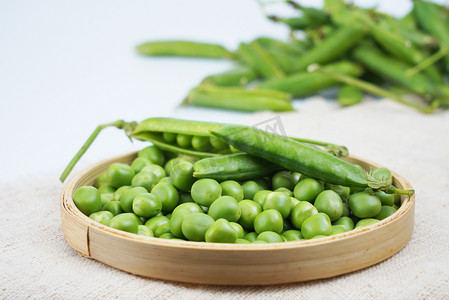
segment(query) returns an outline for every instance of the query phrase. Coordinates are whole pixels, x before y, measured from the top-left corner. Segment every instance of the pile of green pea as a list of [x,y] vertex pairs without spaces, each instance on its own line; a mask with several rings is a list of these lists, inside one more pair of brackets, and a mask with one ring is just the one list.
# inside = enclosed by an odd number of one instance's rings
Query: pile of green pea
[[[394,213],[400,204],[400,196],[377,191],[375,194],[342,186],[325,184],[315,179],[306,177],[296,172],[280,171],[268,177],[241,182],[230,180],[219,182],[209,178],[195,179],[193,170],[194,160],[189,157],[173,157],[153,145],[141,150],[131,164],[114,163],[96,179],[95,186],[83,186],[77,189],[73,196],[74,203],[80,211],[95,221],[113,228],[140,235],[170,239],[226,243],[271,243],[318,238],[341,233],[378,222]],[[391,172],[383,167],[373,171],[372,175],[391,179]]]

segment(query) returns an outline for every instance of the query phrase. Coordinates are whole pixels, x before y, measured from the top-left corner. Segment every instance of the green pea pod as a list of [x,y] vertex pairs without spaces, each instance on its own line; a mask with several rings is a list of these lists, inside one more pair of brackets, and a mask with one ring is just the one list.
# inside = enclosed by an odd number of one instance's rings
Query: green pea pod
[[[261,89],[274,90],[290,93],[294,97],[300,97],[309,95],[317,92],[323,89],[331,87],[338,84],[338,81],[316,72],[300,72],[281,79],[274,79],[261,82],[257,87]],[[348,61],[343,61],[328,65],[322,68],[338,73],[354,76],[359,76],[362,72],[362,68],[358,65]]]
[[254,41],[249,44],[243,43],[240,44],[237,53],[238,57],[244,62],[255,70],[262,76],[268,78],[282,78],[286,76],[282,70],[268,53],[264,49],[261,45]]
[[211,75],[205,78],[201,84],[207,85],[226,86],[243,86],[257,78],[257,74],[252,68],[247,66],[242,65],[234,68],[228,71],[222,73]]
[[366,32],[366,28],[355,25],[352,26],[341,27],[334,32],[334,33],[319,44],[298,58],[294,63],[290,72],[297,72],[306,70],[308,66],[315,63],[324,64],[332,61],[338,58],[344,54],[350,49],[356,45]]
[[345,106],[349,106],[360,103],[361,102],[363,98],[363,94],[362,90],[357,87],[349,85],[345,85],[340,88],[340,89],[338,93],[337,99],[340,105]]
[[306,45],[301,44],[297,43],[288,43],[271,38],[265,37],[260,37],[254,40],[254,41],[258,43],[260,45],[267,51],[278,51],[278,52],[290,55],[300,55],[306,51],[307,49]]
[[352,187],[379,189],[392,193],[411,195],[414,191],[400,190],[389,184],[385,181],[377,179],[370,175],[359,167],[323,151],[288,138],[246,126],[238,125],[227,125],[211,132],[227,143],[244,152],[264,159],[287,169],[324,181],[326,183],[335,184]]
[[245,111],[262,111],[266,110],[273,111],[290,111],[294,110],[290,102],[290,95],[282,92],[272,91],[256,90],[249,91],[241,88],[225,87],[201,86],[191,90],[187,98],[185,99],[184,104],[189,104],[197,106],[211,107],[234,110]]
[[[413,10],[415,16],[420,26],[425,30],[437,38],[441,46],[443,46],[447,49],[449,49],[449,23],[440,10],[435,4],[425,1],[413,1],[414,5]],[[449,51],[445,57],[446,66],[446,70],[449,70]]]
[[223,59],[235,59],[235,54],[220,45],[205,43],[185,41],[154,41],[141,44],[136,47],[136,50],[139,54],[149,56],[173,56],[190,57]]
[[259,178],[271,175],[282,168],[257,157],[255,157],[245,153],[237,153],[235,154],[225,155],[216,157],[204,158],[196,162],[193,167],[194,171],[193,176],[197,178],[211,178],[219,181],[232,180],[245,180]]
[[276,63],[282,70],[283,72],[288,73],[289,73],[291,67],[296,58],[296,56],[291,55],[275,50],[267,50],[267,52]]

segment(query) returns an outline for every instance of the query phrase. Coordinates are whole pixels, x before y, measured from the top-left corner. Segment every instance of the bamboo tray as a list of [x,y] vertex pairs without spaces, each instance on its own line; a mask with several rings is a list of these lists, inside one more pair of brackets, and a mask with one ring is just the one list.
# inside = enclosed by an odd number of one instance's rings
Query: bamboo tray
[[[113,162],[121,162],[130,163],[137,153],[131,153],[102,161],[89,167],[72,178],[63,189],[60,202],[63,233],[68,244],[83,256],[97,260],[115,268],[134,274],[153,278],[183,282],[207,284],[236,285],[263,285],[296,282],[332,277],[362,269],[380,262],[390,257],[402,249],[411,238],[414,224],[414,195],[409,198],[403,197],[401,206],[393,215],[375,224],[333,236],[310,240],[305,240],[271,244],[223,244],[169,240],[137,235],[113,229],[96,222],[81,213],[76,207],[72,198],[74,191],[80,186],[93,184],[95,178]],[[393,173],[394,184],[401,189],[413,189],[408,182],[397,174]],[[364,168],[379,167],[378,165],[350,156],[347,161],[359,164]]]

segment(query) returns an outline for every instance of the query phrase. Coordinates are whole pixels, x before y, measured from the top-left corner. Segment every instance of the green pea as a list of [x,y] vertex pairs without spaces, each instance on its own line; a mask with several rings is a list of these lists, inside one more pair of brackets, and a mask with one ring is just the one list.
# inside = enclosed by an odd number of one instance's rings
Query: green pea
[[189,203],[183,203],[179,205],[173,210],[172,215],[172,216],[181,215],[188,213],[200,213],[202,212],[202,208],[197,204],[192,202],[193,203],[187,202]]
[[376,223],[380,221],[378,219],[370,218],[365,218],[360,220],[356,223],[355,228],[359,228],[371,225]]
[[135,214],[141,217],[149,218],[153,217],[157,215],[161,212],[162,206],[161,202],[156,195],[148,193],[143,193],[145,194],[140,194],[135,197],[132,204],[132,209]]
[[164,213],[168,213],[174,210],[177,205],[179,201],[179,194],[175,187],[173,185],[166,183],[157,183],[151,191],[151,193],[155,195],[161,202],[162,206],[162,210]]
[[349,198],[349,205],[351,210],[353,214],[359,218],[370,218],[376,216],[380,212],[382,204],[379,198],[366,192],[362,192],[351,195]]
[[179,147],[184,148],[189,148],[191,147],[191,143],[192,137],[191,135],[179,134],[178,134],[176,138],[176,141]]
[[331,233],[332,229],[332,225],[328,215],[323,213],[318,213],[313,215],[304,221],[301,227],[301,233],[303,234],[304,238],[309,239],[314,237],[318,235],[322,235],[327,236]]
[[144,188],[142,187],[134,187],[123,192],[123,193],[120,198],[121,207],[125,212],[130,213],[132,212],[132,208],[134,197],[140,194],[147,193],[149,192]]
[[154,164],[150,164],[142,169],[141,171],[142,173],[145,172],[153,173],[158,179],[158,181],[165,177],[166,175],[165,169],[159,165]]
[[170,177],[164,177],[160,179],[158,183],[166,183],[173,184]]
[[123,213],[113,217],[110,221],[109,226],[116,229],[128,232],[137,234],[138,230],[138,225],[142,225],[140,220],[135,214],[131,213]]
[[242,238],[238,238],[235,243],[240,244],[247,244],[251,243],[251,242],[247,240]]
[[165,233],[161,235],[160,234],[159,238],[164,239],[175,239],[175,236],[171,233]]
[[128,190],[132,188],[132,186],[121,186],[123,187],[119,187],[114,193],[114,197],[113,195],[114,200],[119,201],[120,201],[120,198],[124,191]]
[[174,166],[183,161],[185,161],[189,162],[189,160],[185,158],[180,157],[176,157],[176,158],[171,159],[165,164],[164,169],[168,177],[169,176],[170,176],[172,170]]
[[174,144],[176,141],[177,135],[176,133],[164,132],[163,133],[163,139],[169,144]]
[[266,199],[267,195],[271,193],[273,191],[265,190],[261,190],[256,193],[252,199],[258,204],[262,207],[263,207],[265,199]]
[[207,231],[215,222],[213,218],[203,213],[192,213],[186,216],[185,216],[182,222],[182,233],[188,240],[193,241],[205,241],[205,235]]
[[300,201],[293,197],[290,197],[291,203],[291,210],[293,210],[293,209]]
[[154,237],[154,234],[147,226],[143,225],[138,225],[138,230],[137,234],[139,235],[151,237]]
[[171,231],[174,235],[175,236],[179,238],[184,238],[184,236],[182,230],[182,224],[185,216],[186,216],[193,213],[203,213],[202,209],[201,208],[198,204],[194,203],[183,203],[176,207],[173,211],[172,216],[170,220],[170,229]]
[[101,202],[102,207],[103,207],[108,203],[114,199],[113,194],[107,193],[105,194],[100,194]]
[[133,178],[135,174],[134,170],[128,165],[123,163],[114,163],[109,166],[109,167],[107,171],[108,180],[111,185],[116,188],[127,185],[130,185]]
[[216,181],[212,179],[204,178],[206,179],[200,179],[193,183],[191,190],[191,196],[194,201],[199,204],[208,207],[216,200],[220,197],[222,192],[222,188],[220,184]]
[[90,218],[97,222],[107,226],[109,225],[110,221],[114,216],[111,212],[107,211],[99,211],[89,215],[89,219]]
[[301,179],[301,173],[296,172],[292,172],[291,174],[294,185],[296,186],[296,185]]
[[392,183],[392,176],[391,171],[386,168],[379,168],[372,170],[373,171],[369,174],[372,176],[376,179],[382,181],[383,181],[387,184],[385,185],[391,185]]
[[212,224],[206,232],[205,237],[205,242],[226,243],[235,243],[238,237],[238,233],[235,230],[229,223],[226,219],[218,219]]
[[295,228],[300,229],[304,221],[313,215],[317,214],[318,212],[316,208],[310,202],[306,201],[300,201],[292,210],[290,215],[290,219],[292,223]]
[[246,181],[246,182],[242,184],[242,187],[244,195],[244,199],[253,199],[255,194],[259,191],[261,190],[261,189],[257,183],[258,182],[252,181]]
[[283,218],[287,218],[289,216],[291,208],[291,201],[289,196],[281,192],[272,192],[266,196],[263,207],[264,210],[274,209],[280,212]]
[[94,185],[97,189],[98,188],[103,185],[108,184],[109,184],[107,172],[103,172],[97,177]]
[[91,186],[82,186],[76,190],[73,196],[73,200],[77,208],[84,214],[88,216],[102,209],[102,205],[101,198],[99,191],[95,187]]
[[245,234],[245,230],[243,228],[239,223],[233,222],[229,222],[229,223],[234,229],[237,233],[238,238],[243,238]]
[[256,233],[260,234],[261,232],[268,231],[273,231],[278,233],[282,233],[283,229],[283,220],[282,216],[279,211],[272,209],[267,210],[263,211],[257,215],[254,221],[254,228]]
[[374,194],[380,199],[382,205],[392,206],[395,202],[395,195],[393,194],[388,194],[382,191],[379,191]]
[[155,174],[148,172],[140,172],[133,177],[131,184],[134,187],[140,187],[144,188],[149,191],[151,191],[156,184],[157,184],[159,180],[157,176]]
[[330,234],[328,235],[335,235],[337,234],[346,232],[346,230],[345,226],[341,225],[332,225],[332,230]]
[[117,189],[112,186],[113,185],[108,184],[104,184],[98,187],[98,192],[99,190],[100,194],[113,194],[116,190]]
[[148,146],[138,152],[138,157],[143,157],[147,159],[154,164],[161,165],[163,164],[165,158],[163,153],[160,149],[155,146]]
[[220,150],[229,149],[229,146],[227,144],[217,137],[213,135],[211,136],[210,137],[210,143],[215,150]]
[[115,216],[124,212],[121,206],[120,201],[116,201],[114,200],[105,204],[102,209],[104,211],[108,211],[110,212]]
[[171,231],[170,224],[168,223],[164,224],[163,224],[157,228],[154,232],[155,237],[159,237],[164,234],[169,233],[173,234],[172,233]]
[[170,174],[170,177],[175,187],[184,192],[188,192],[191,188],[194,182],[195,182],[195,178],[193,176],[193,164],[189,162],[181,162],[176,165],[173,168]]
[[295,186],[294,191],[294,197],[299,200],[302,201],[307,201],[313,203],[316,197],[323,191],[323,187],[321,183],[315,179],[311,178],[307,178],[303,180],[302,180]]
[[280,171],[273,175],[272,180],[272,186],[273,190],[275,190],[282,187],[287,189],[289,190],[293,190],[294,186],[294,182],[291,173],[287,171]]
[[243,200],[238,203],[241,213],[240,220],[239,218],[239,223],[245,228],[249,230],[254,230],[254,220],[258,214],[262,212],[262,208],[261,207],[257,202],[250,200]]
[[152,218],[151,218],[145,222],[145,226],[147,226],[153,233],[161,226],[165,224],[170,224],[170,220],[165,216],[156,216]]
[[208,136],[193,136],[191,142],[193,149],[203,152],[210,151],[211,147],[212,147],[209,141],[210,140]]
[[144,157],[136,157],[131,164],[131,168],[133,169],[136,174],[140,172],[143,168],[153,163],[148,159]]
[[209,215],[216,220],[223,218],[231,222],[235,222],[240,219],[241,213],[240,208],[238,204],[238,201],[233,198],[229,196],[222,196],[216,200],[211,204],[209,208],[208,215]]
[[338,219],[342,216],[344,207],[343,203],[340,197],[337,193],[332,190],[325,190],[318,195],[315,200],[314,205],[318,211],[324,213],[328,215],[331,221],[334,221]]
[[244,239],[248,240],[249,242],[253,242],[257,240],[257,238],[258,234],[255,232],[251,232],[247,233],[244,237]]
[[282,187],[279,188],[273,191],[276,192],[280,192],[285,194],[290,197],[293,197],[294,196],[293,192],[286,188]]
[[354,229],[354,223],[352,219],[346,216],[340,218],[333,223],[335,225],[340,225],[344,226],[346,231],[349,231]]
[[277,233],[272,231],[265,231],[263,232],[262,232],[258,235],[257,240],[261,241],[259,240],[265,241],[268,243],[276,243],[283,242],[283,240],[280,234]]
[[380,212],[374,217],[375,219],[382,220],[388,217],[393,214],[397,211],[397,209],[391,206],[382,206]]
[[230,196],[239,201],[243,200],[243,189],[241,185],[237,182],[233,180],[226,180],[228,181],[221,182],[220,185],[222,189],[222,195],[225,196]]
[[303,237],[300,231],[298,230],[287,230],[282,233],[282,235],[286,240],[287,241],[294,241],[303,239]]

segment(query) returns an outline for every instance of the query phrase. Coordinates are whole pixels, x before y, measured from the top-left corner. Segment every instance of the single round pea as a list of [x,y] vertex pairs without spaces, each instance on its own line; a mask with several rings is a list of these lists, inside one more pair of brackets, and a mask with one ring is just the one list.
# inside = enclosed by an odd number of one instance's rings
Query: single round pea
[[244,238],[245,239],[251,242],[256,241],[257,239],[258,234],[257,233],[253,231],[254,232],[250,232],[245,235]]
[[108,203],[111,201],[113,201],[114,197],[113,199],[113,194],[107,193],[105,194],[100,194],[100,195],[102,206],[103,207]]
[[191,135],[182,134],[178,134],[176,138],[176,141],[179,147],[184,148],[189,148],[191,147],[191,143],[192,137]]
[[229,223],[234,229],[235,230],[236,230],[238,238],[243,238],[245,234],[245,230],[243,228],[239,223],[233,222],[229,222]]
[[135,197],[132,204],[132,209],[135,214],[141,217],[150,218],[155,216],[160,213],[162,208],[162,202],[158,199],[156,195],[149,193],[144,193],[136,196]]
[[139,226],[141,222],[140,220],[135,214],[131,213],[124,213],[113,217],[110,221],[109,226],[116,229],[128,232],[137,234],[138,230],[138,224]]
[[205,237],[205,242],[226,243],[235,243],[238,237],[238,233],[229,223],[226,219],[218,219],[212,224],[206,232]]
[[271,192],[271,193],[267,195],[265,201],[264,200],[263,210],[275,209],[276,210],[280,212],[283,218],[287,218],[289,216],[291,209],[291,201],[289,196],[284,193],[280,192]]
[[147,226],[153,233],[161,226],[165,224],[170,224],[170,220],[165,216],[156,216],[152,218],[151,218],[145,222],[145,226]]
[[104,184],[98,187],[98,192],[99,190],[100,194],[113,194],[116,190],[117,189],[112,186],[113,185],[108,184]]
[[153,163],[148,159],[144,157],[136,157],[131,164],[131,168],[133,169],[136,174],[140,172],[143,168]]
[[165,233],[161,235],[160,234],[159,238],[164,239],[175,239],[175,236],[171,233]]
[[201,207],[197,204],[193,202],[188,202],[186,203],[179,204],[174,210],[173,209],[172,216],[180,215],[183,215],[187,213],[199,213],[203,212]]
[[123,163],[114,163],[109,166],[109,167],[107,171],[108,179],[109,182],[113,187],[118,188],[122,186],[129,185],[130,185],[133,177],[134,177],[135,173],[133,169],[128,165]]
[[239,218],[239,223],[245,228],[249,230],[254,230],[254,220],[258,214],[262,212],[262,208],[261,207],[257,202],[250,200],[243,200],[238,203],[241,213],[240,220]]
[[102,208],[101,196],[99,192],[95,187],[91,186],[82,186],[76,190],[73,196],[73,200],[77,208],[84,214],[88,216],[96,212],[101,210]]
[[283,229],[283,220],[282,216],[279,211],[272,209],[267,210],[263,211],[257,215],[254,221],[254,228],[256,233],[260,234],[261,232],[268,231],[273,231],[278,233],[282,233]]
[[147,193],[149,192],[144,188],[142,187],[134,187],[123,192],[123,193],[120,197],[120,201],[122,209],[126,212],[129,213],[133,212],[132,209],[133,201],[135,197],[136,196],[140,194]]
[[380,220],[382,220],[388,217],[397,211],[397,209],[391,206],[387,206],[383,205],[379,213],[373,218]]
[[209,151],[212,147],[209,141],[210,140],[208,136],[193,136],[191,142],[193,149],[203,152]]
[[260,240],[265,241],[268,243],[278,243],[283,242],[283,240],[280,234],[277,233],[272,231],[264,231],[259,234],[256,240]]
[[163,164],[165,158],[163,153],[160,149],[155,146],[148,146],[138,152],[138,157],[143,157],[147,159],[154,164],[161,165]]
[[293,209],[300,201],[293,197],[290,197],[291,203],[291,208],[293,211]]
[[392,206],[395,202],[395,198],[394,194],[388,194],[383,191],[379,191],[374,194],[380,199],[382,205]]
[[193,241],[205,241],[205,235],[207,231],[215,222],[213,218],[206,214],[202,213],[192,213],[186,216],[185,216],[182,222],[182,233],[188,240]]
[[172,159],[171,159],[165,164],[164,169],[168,177],[169,176],[170,176],[172,170],[174,166],[183,161],[190,161],[186,159],[181,157],[177,157]]
[[346,216],[344,216],[340,218],[333,223],[335,225],[340,225],[344,226],[346,231],[349,231],[354,229],[354,223],[352,219]]
[[151,193],[155,195],[161,202],[162,206],[162,210],[165,214],[166,213],[173,211],[177,205],[179,201],[179,194],[175,187],[172,185],[168,183],[157,183],[151,191]]
[[287,189],[289,190],[293,190],[294,186],[294,182],[291,173],[287,171],[280,171],[276,173],[275,173],[272,178],[272,186],[273,190],[275,190],[282,187]]
[[114,200],[105,204],[102,209],[104,211],[108,211],[110,212],[115,216],[124,212],[121,206],[120,201],[116,201]]
[[230,196],[239,201],[243,200],[243,189],[241,185],[237,182],[233,180],[226,180],[228,181],[221,182],[220,185],[222,189],[222,195],[225,196]]
[[210,139],[210,143],[215,150],[220,150],[229,149],[229,146],[219,138],[213,135],[208,139]]
[[228,220],[230,222],[234,222],[238,221],[241,215],[241,211],[237,200],[229,196],[222,196],[216,200],[210,205],[208,213],[211,217],[217,220],[221,218]]
[[293,192],[286,188],[282,187],[279,188],[274,190],[274,192],[280,192],[285,194],[290,197],[293,197],[294,196]]
[[244,195],[244,199],[253,199],[256,193],[261,190],[261,189],[257,183],[258,182],[252,181],[246,181],[246,182],[242,184],[242,187]]
[[376,223],[380,221],[378,219],[370,218],[365,218],[360,220],[356,223],[355,228],[358,228],[368,226]]
[[273,191],[265,190],[261,190],[256,193],[252,199],[258,204],[262,207],[263,207],[265,199],[266,199],[267,195],[271,193]]
[[292,172],[291,174],[294,185],[296,186],[296,185],[301,179],[301,173],[296,172]]
[[293,241],[303,239],[303,237],[300,231],[298,230],[287,230],[282,233],[282,235],[286,240],[287,241]]
[[103,185],[108,184],[109,184],[107,172],[103,172],[97,177],[95,182],[94,185],[97,189],[98,188]]
[[167,183],[172,184],[171,178],[169,177],[164,177],[160,179],[158,183]]
[[290,215],[290,219],[293,225],[296,229],[301,229],[301,227],[304,221],[313,215],[314,215],[318,213],[317,209],[309,202],[307,201],[300,201],[292,210]]
[[159,180],[157,176],[155,174],[148,172],[140,172],[133,177],[131,184],[134,187],[140,187],[144,188],[149,191],[151,191],[153,187],[157,184]]
[[170,144],[174,144],[176,141],[177,134],[175,133],[167,132],[163,132],[163,139],[164,139],[166,143]]
[[109,225],[110,221],[114,216],[111,212],[107,211],[99,211],[89,215],[89,219],[90,218],[97,222],[107,226]]
[[142,169],[141,172],[149,172],[154,174],[158,179],[158,181],[165,177],[166,175],[165,169],[159,165],[154,164],[150,164]]
[[301,227],[301,233],[303,234],[304,238],[309,239],[314,237],[318,235],[322,235],[327,236],[331,233],[332,229],[332,225],[328,215],[323,213],[318,213],[313,215],[304,221]]
[[137,234],[140,235],[145,236],[154,237],[154,234],[147,226],[143,225],[138,225],[138,230]]
[[337,234],[346,232],[346,230],[345,226],[341,225],[332,225],[332,230],[330,234],[328,235],[335,235]]
[[349,205],[351,210],[353,214],[359,218],[370,218],[376,216],[380,212],[382,204],[379,198],[366,192],[362,192],[351,195],[349,198]]
[[113,195],[114,200],[119,201],[120,201],[120,198],[124,191],[128,190],[132,188],[132,186],[123,186],[119,188],[114,192],[114,197]]
[[171,231],[170,224],[168,223],[164,224],[163,224],[157,228],[154,232],[155,237],[159,237],[164,234],[168,233],[172,233]]
[[212,179],[204,178],[206,179],[199,179],[192,185],[191,190],[191,196],[194,201],[199,204],[205,206],[209,207],[212,203],[220,197],[222,192],[222,188],[220,184],[216,181]]
[[193,176],[193,164],[189,162],[181,162],[176,165],[173,168],[170,174],[170,177],[175,187],[184,192],[188,192],[191,188],[194,182],[195,182],[195,178]]
[[302,201],[307,201],[313,203],[315,199],[318,195],[320,193],[323,191],[323,187],[321,183],[315,179],[311,178],[307,178],[303,180],[302,180],[295,186],[294,191],[294,197],[299,200]]
[[170,229],[171,231],[174,235],[175,236],[179,238],[184,238],[184,236],[182,230],[182,224],[185,216],[186,216],[193,213],[203,213],[202,209],[201,208],[198,204],[194,203],[183,203],[176,207],[173,211],[172,216],[170,220]]
[[332,190],[325,190],[318,195],[315,200],[314,205],[318,211],[324,213],[328,215],[331,221],[334,221],[338,219],[342,216],[344,208],[343,202],[338,194]]
[[392,184],[392,176],[391,171],[386,168],[378,168],[373,170],[372,169],[371,176],[372,176],[376,179],[384,182],[388,185]]

